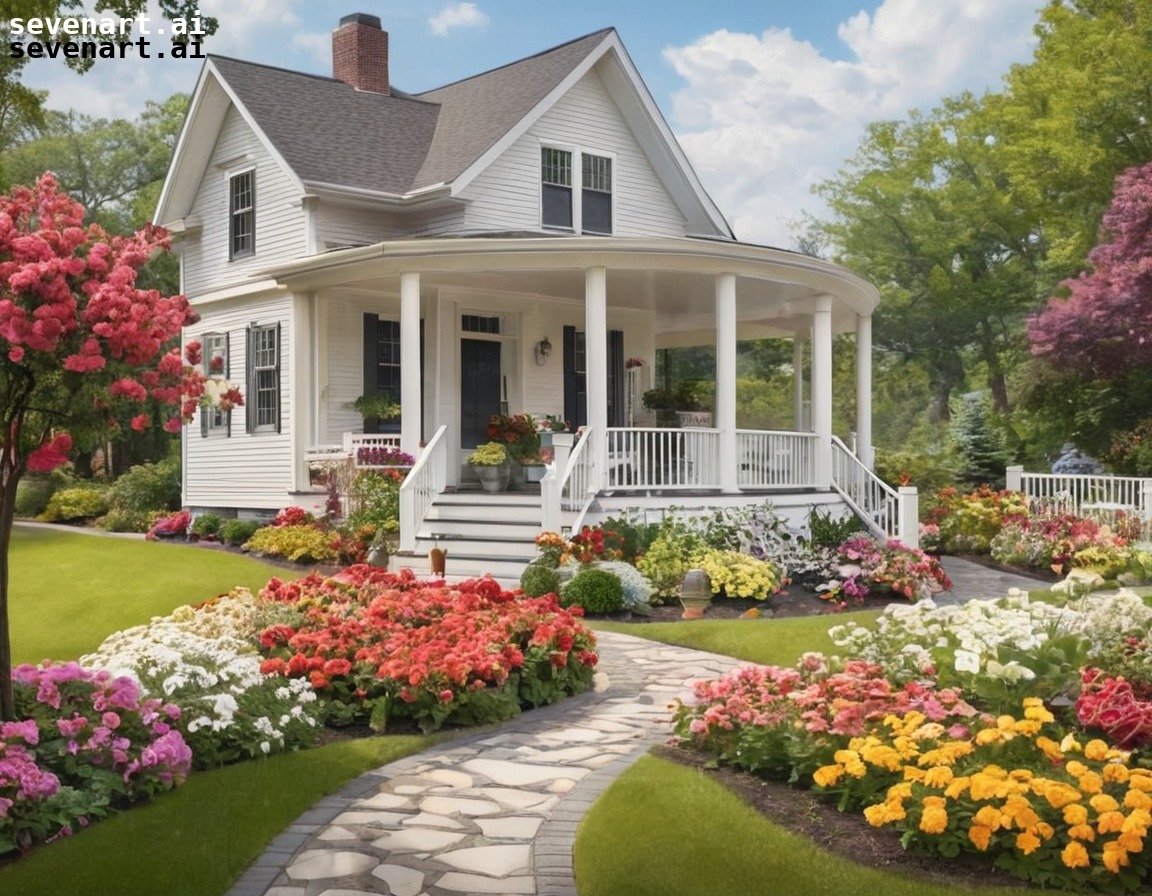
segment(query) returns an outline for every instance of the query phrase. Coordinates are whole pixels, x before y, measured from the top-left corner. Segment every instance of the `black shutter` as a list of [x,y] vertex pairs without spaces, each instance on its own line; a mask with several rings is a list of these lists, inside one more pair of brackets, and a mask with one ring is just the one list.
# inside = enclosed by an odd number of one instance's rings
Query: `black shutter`
[[256,425],[257,402],[255,368],[255,325],[250,325],[245,330],[246,352],[245,362],[246,366],[245,376],[246,392],[245,405],[246,411],[245,420],[246,433],[254,433]]
[[[363,313],[363,362],[362,395],[369,395],[375,394],[377,390],[378,362],[379,316],[371,313]],[[374,420],[370,423],[365,419],[364,424],[364,432],[379,432],[379,422]]]
[[586,422],[579,418],[578,398],[579,390],[578,376],[576,370],[576,327],[565,325],[563,329],[562,343],[563,347],[564,418],[568,421],[573,431]]
[[618,427],[627,425],[624,396],[624,339],[623,332],[619,330],[610,330],[608,334],[607,353],[607,388],[608,426]]

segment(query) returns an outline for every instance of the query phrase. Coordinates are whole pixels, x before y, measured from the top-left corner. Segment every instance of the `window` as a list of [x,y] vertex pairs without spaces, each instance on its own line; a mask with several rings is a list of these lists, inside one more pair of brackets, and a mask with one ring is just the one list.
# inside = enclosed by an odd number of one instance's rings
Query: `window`
[[[228,333],[205,333],[202,337],[202,364],[203,374],[210,379],[226,380],[229,374]],[[223,411],[218,408],[201,408],[201,434],[206,437],[212,432],[223,432],[230,435],[231,413]]]
[[231,177],[229,181],[229,222],[230,258],[233,259],[254,254],[254,171],[250,170]]
[[582,217],[581,228],[583,232],[612,234],[612,159],[603,157],[585,154],[582,157]]
[[279,324],[265,326],[253,325],[247,329],[247,345],[248,353],[246,406],[248,410],[247,418],[248,432],[271,431],[280,432],[280,329]]
[[461,327],[464,332],[491,334],[502,334],[502,317],[488,317],[471,314],[462,315]]
[[572,178],[572,152],[544,147],[542,151],[542,225],[546,227],[571,229],[573,225]]
[[[609,234],[613,233],[613,160],[609,157],[548,147],[541,147],[541,221],[544,228],[562,229],[583,233]],[[580,172],[579,182],[573,182],[574,156]]]

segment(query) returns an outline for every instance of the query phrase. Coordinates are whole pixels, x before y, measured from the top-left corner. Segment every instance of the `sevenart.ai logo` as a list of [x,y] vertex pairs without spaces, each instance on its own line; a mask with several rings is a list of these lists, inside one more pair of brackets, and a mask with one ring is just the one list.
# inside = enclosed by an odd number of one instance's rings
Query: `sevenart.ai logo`
[[154,58],[204,58],[201,48],[201,40],[206,33],[202,24],[199,9],[194,16],[156,22],[149,15],[132,18],[71,16],[15,18],[8,20],[9,58],[88,60],[128,57],[135,54],[144,59]]

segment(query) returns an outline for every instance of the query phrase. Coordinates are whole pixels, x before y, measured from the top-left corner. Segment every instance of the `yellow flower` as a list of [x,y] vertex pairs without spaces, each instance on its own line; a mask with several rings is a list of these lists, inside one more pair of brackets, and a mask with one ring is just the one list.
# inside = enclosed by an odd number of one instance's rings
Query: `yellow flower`
[[1079,752],[1082,751],[1082,747],[1076,739],[1074,734],[1070,733],[1061,740],[1060,749],[1063,753],[1067,753],[1071,751]]
[[947,829],[949,821],[947,811],[941,806],[936,805],[930,806],[926,804],[918,828],[925,833],[932,834],[941,834]]
[[1143,836],[1145,835],[1149,826],[1152,825],[1152,815],[1147,810],[1138,808],[1130,813],[1125,820],[1122,830],[1126,831],[1134,831]]
[[1042,728],[1042,723],[1034,719],[1023,719],[1015,722],[1012,727],[1012,731],[1018,734],[1029,737],[1036,735]]
[[1129,853],[1138,853],[1142,851],[1143,847],[1143,837],[1134,831],[1127,831],[1120,834],[1117,841],[1119,845]]
[[1119,804],[1111,795],[1101,793],[1092,797],[1089,801],[1092,808],[1098,813],[1112,812],[1119,809]]
[[1025,708],[1024,715],[1026,719],[1033,720],[1042,723],[1050,723],[1055,721],[1054,716],[1044,706],[1042,701],[1037,700],[1037,702],[1031,705],[1025,704]]
[[1145,792],[1135,789],[1129,789],[1125,794],[1123,806],[1130,809],[1152,810],[1152,798]]
[[852,760],[859,760],[859,753],[854,749],[840,749],[835,752],[833,758],[835,762],[843,765]]
[[889,815],[889,808],[887,804],[877,804],[865,808],[864,815],[869,824],[874,827],[879,827],[892,820]]
[[969,789],[970,780],[969,776],[955,777],[945,790],[945,796],[951,799],[958,799],[964,795]]
[[1096,826],[1098,833],[1103,834],[1122,831],[1124,826],[1125,816],[1121,813],[1117,811],[1106,811],[1099,815]]
[[1089,771],[1088,767],[1078,760],[1070,760],[1064,768],[1071,777],[1079,777],[1088,771]]
[[1103,788],[1103,779],[1097,772],[1087,771],[1078,777],[1078,784],[1079,788],[1083,793],[1092,794],[1100,794]]
[[954,777],[953,771],[950,767],[945,766],[932,768],[923,773],[923,783],[929,787],[939,789],[944,789],[951,783]]
[[1094,761],[1103,761],[1109,758],[1112,751],[1104,741],[1099,739],[1093,739],[1084,746],[1084,754],[1087,759]]
[[879,743],[875,743],[865,746],[859,753],[865,762],[891,772],[899,771],[903,765],[903,760],[899,753],[890,746]]
[[990,768],[977,773],[971,777],[969,788],[971,796],[974,800],[980,801],[995,798],[1001,798],[1006,795],[1008,789],[1002,777],[988,773]]
[[974,815],[973,820],[974,826],[987,828],[990,832],[997,830],[1002,826],[1002,817],[1000,811],[994,807],[989,805],[982,806]]
[[1089,866],[1089,857],[1087,851],[1080,843],[1073,841],[1068,844],[1061,853],[1061,859],[1066,866],[1071,869]]
[[1063,808],[1063,819],[1066,824],[1071,825],[1078,825],[1083,824],[1087,821],[1088,815],[1087,807],[1077,803],[1068,805]]
[[1102,768],[1102,776],[1104,781],[1108,783],[1127,783],[1130,777],[1130,771],[1127,766],[1116,762],[1109,762]]
[[819,768],[812,776],[816,784],[821,787],[830,787],[836,784],[843,775],[844,771],[842,767],[838,765],[830,765]]
[[974,824],[970,829],[968,833],[969,838],[974,845],[981,851],[987,851],[993,832],[991,828],[978,824]]
[[1052,825],[1042,821],[1038,821],[1035,828],[1036,830],[1044,841],[1051,840],[1055,833],[1055,830]]
[[1103,844],[1103,861],[1108,870],[1114,873],[1119,873],[1121,867],[1129,865],[1128,852],[1116,841],[1109,841]]
[[1016,847],[1025,855],[1029,855],[1041,846],[1041,841],[1033,831],[1025,831],[1017,835],[1015,843]]
[[999,728],[990,728],[979,731],[974,738],[975,742],[978,746],[985,746],[1001,742],[1005,742],[1012,739],[1014,735],[1011,731]]
[[912,794],[912,787],[910,783],[904,782],[892,785],[887,792],[887,799],[890,801],[900,801],[910,798]]
[[1034,828],[1040,819],[1027,800],[1018,796],[1011,796],[1005,802],[1001,811],[1015,822],[1017,828],[1021,830]]
[[1071,785],[1046,779],[1034,779],[1032,786],[1033,790],[1045,798],[1052,807],[1058,809],[1082,799],[1082,794]]
[[1063,754],[1059,744],[1049,738],[1041,736],[1035,739],[1034,743],[1044,754],[1048,759],[1054,762],[1059,762],[1063,760]]
[[1140,768],[1130,769],[1130,775],[1128,783],[1130,788],[1146,793],[1152,793],[1152,770]]
[[1067,835],[1073,840],[1082,840],[1092,842],[1095,840],[1095,830],[1090,824],[1073,824],[1067,830]]

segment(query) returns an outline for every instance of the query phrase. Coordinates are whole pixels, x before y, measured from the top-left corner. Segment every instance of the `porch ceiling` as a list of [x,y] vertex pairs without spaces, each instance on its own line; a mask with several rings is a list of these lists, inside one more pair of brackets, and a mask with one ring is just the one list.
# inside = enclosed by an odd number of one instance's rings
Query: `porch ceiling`
[[301,261],[269,273],[290,289],[346,288],[398,295],[401,271],[420,271],[422,293],[447,288],[520,295],[529,299],[584,302],[586,269],[597,266],[607,267],[608,306],[654,312],[656,336],[659,345],[688,345],[713,332],[716,276],[724,272],[737,275],[737,318],[742,338],[789,337],[810,325],[818,298],[831,297],[833,331],[854,332],[858,313],[871,313],[879,299],[871,285],[827,261],[772,249],[704,240],[623,240],[604,238],[475,239],[409,241],[345,250]]

